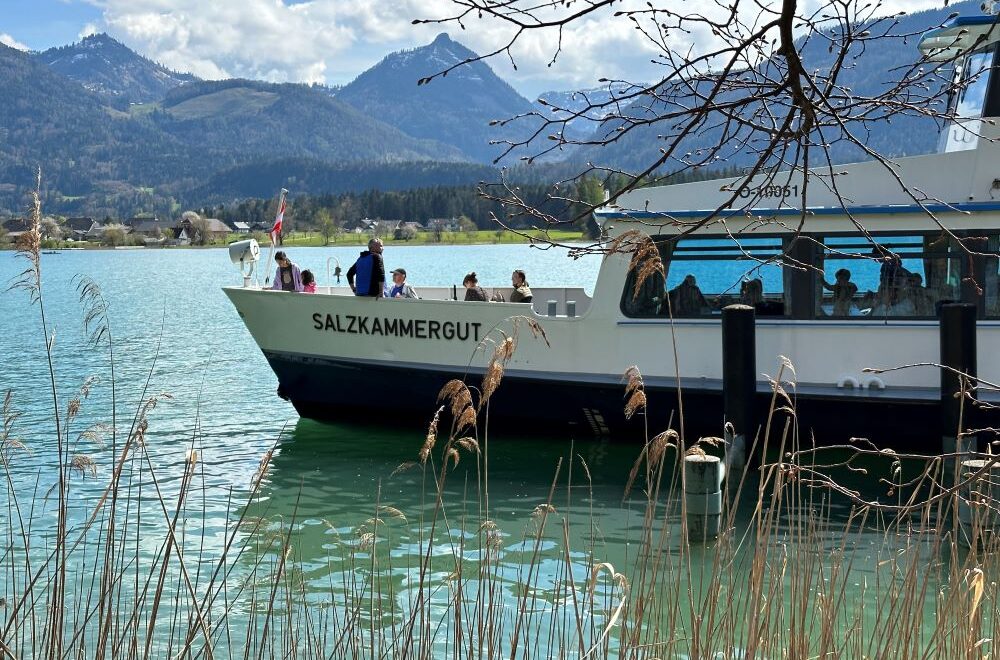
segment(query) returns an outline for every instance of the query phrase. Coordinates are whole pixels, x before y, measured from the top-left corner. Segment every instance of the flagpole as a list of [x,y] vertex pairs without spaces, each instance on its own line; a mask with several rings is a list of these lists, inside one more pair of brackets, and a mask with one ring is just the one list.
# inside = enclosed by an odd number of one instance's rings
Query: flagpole
[[[275,239],[273,230],[269,233],[270,247],[265,274],[264,288],[268,288],[270,281],[270,268],[275,250]],[[276,217],[277,219],[277,214],[282,214],[282,206],[284,205],[288,190],[283,188],[280,191]]]

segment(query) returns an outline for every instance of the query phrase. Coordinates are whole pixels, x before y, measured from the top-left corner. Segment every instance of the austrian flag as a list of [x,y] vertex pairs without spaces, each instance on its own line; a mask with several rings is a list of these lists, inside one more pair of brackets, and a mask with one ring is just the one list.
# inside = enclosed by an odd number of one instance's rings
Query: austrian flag
[[280,237],[284,215],[286,208],[286,201],[284,197],[282,197],[278,212],[273,226],[270,232],[272,243],[275,243]]

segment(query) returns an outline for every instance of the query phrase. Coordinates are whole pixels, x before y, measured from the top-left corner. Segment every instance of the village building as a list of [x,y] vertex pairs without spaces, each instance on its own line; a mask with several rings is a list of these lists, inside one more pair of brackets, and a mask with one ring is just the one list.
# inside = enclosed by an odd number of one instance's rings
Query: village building
[[173,235],[178,244],[184,245],[202,243],[224,242],[231,231],[230,227],[220,220],[213,218],[203,218],[198,220],[182,219],[173,229]]
[[63,227],[65,240],[80,241],[86,241],[100,225],[92,217],[72,217],[67,219]]
[[428,220],[427,227],[430,230],[437,230],[451,232],[456,232],[461,230],[459,219],[455,217],[449,218],[432,218]]
[[12,218],[3,222],[2,226],[4,230],[5,238],[11,242],[16,241],[19,236],[28,230],[28,221],[24,218]]

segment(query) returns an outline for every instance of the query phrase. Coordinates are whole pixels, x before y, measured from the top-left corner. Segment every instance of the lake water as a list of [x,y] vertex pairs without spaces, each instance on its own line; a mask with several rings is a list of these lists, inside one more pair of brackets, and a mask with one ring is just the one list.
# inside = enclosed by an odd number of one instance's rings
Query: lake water
[[[535,656],[562,640],[554,612],[570,601],[561,584],[587,585],[593,566],[605,561],[621,570],[637,560],[648,523],[641,473],[632,496],[624,497],[630,471],[642,447],[567,435],[479,438],[488,451],[488,483],[480,477],[485,467],[472,452],[460,451],[461,464],[442,474],[437,452],[433,467],[396,471],[416,459],[427,429],[320,423],[298,419],[292,407],[275,395],[276,380],[220,287],[240,281],[224,250],[125,250],[121,251],[67,251],[42,257],[43,296],[53,348],[60,410],[89,376],[98,378],[70,431],[71,453],[92,457],[95,469],[74,473],[68,515],[71,530],[81,530],[108,483],[116,454],[107,433],[101,439],[79,432],[96,424],[110,424],[111,386],[107,347],[88,345],[74,277],[85,274],[99,283],[108,302],[115,357],[119,446],[141,401],[152,394],[168,393],[150,414],[143,458],[130,461],[130,474],[147,474],[129,495],[139,500],[127,516],[141,565],[161,555],[169,513],[152,497],[156,489],[168,504],[178,497],[190,449],[198,451],[197,474],[180,518],[196,592],[201,590],[241,515],[240,540],[258,536],[232,565],[226,602],[236,622],[247,616],[260,628],[259,602],[272,583],[260,576],[281,561],[274,544],[293,522],[294,534],[287,537],[296,598],[329,606],[345,594],[361,595],[357,620],[373,630],[394,630],[394,638],[425,591],[413,584],[431,536],[436,540],[426,599],[443,609],[454,594],[454,557],[495,567],[497,609],[510,637],[511,612],[526,607],[528,588],[537,617],[524,626],[535,633]],[[37,307],[20,290],[0,293],[0,388],[13,390],[13,406],[23,414],[13,432],[31,450],[11,460],[11,479],[21,507],[32,506],[29,555],[37,561],[48,552],[56,515],[54,488],[58,462],[52,418],[52,399]],[[388,247],[385,254],[386,268],[405,267],[414,286],[459,284],[464,273],[476,269],[482,286],[506,286],[512,268],[526,269],[530,282],[593,288],[600,258],[569,259],[561,250],[542,251],[525,246]],[[354,247],[289,249],[298,265],[315,269],[323,285],[329,256],[346,267],[358,252]],[[601,581],[580,636],[596,643],[599,626],[611,617],[616,590]],[[677,512],[654,511],[667,554],[680,552]],[[861,535],[859,562],[874,576],[886,539]],[[0,282],[12,281],[28,264],[9,252],[0,252]],[[495,556],[473,543],[484,519],[497,527]],[[540,520],[538,506],[552,499],[556,512],[546,533],[535,536]],[[446,473],[444,515],[435,515],[435,478]],[[250,492],[264,456],[276,448],[258,493]],[[3,538],[17,539],[9,490]],[[847,517],[847,503],[822,501],[822,508],[838,519]],[[175,634],[159,634],[156,648],[165,654]],[[365,533],[377,532],[375,552],[367,552]],[[340,649],[340,654],[369,655],[375,648]],[[851,473],[846,481],[863,488],[867,479]],[[643,586],[643,575],[629,575],[633,591]],[[694,561],[696,575],[711,568],[702,558]],[[386,386],[386,414],[391,416],[393,391]],[[434,625],[463,627],[451,619]],[[219,646],[241,646],[227,637]],[[6,602],[17,596],[7,584]],[[837,544],[836,534],[821,543]],[[398,646],[380,650],[390,656]]]

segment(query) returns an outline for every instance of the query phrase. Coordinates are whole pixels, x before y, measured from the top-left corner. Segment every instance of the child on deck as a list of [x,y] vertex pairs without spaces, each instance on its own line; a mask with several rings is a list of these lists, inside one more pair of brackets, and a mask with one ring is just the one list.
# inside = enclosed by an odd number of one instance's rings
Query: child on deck
[[311,271],[307,269],[301,272],[302,291],[305,293],[316,293],[316,285],[315,278]]

